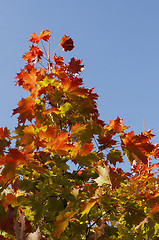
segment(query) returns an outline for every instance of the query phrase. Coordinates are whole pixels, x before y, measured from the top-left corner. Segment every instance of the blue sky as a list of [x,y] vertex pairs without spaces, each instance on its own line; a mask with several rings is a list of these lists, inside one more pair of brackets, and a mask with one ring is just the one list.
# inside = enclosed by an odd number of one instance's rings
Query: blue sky
[[99,93],[99,98],[98,105],[101,117],[107,123],[118,116],[124,119],[125,125],[129,125],[138,133],[144,130],[144,121],[145,119],[146,130],[154,128],[155,142],[159,141],[159,108],[158,110],[159,97],[159,1],[137,0],[130,1],[126,0],[101,0],[97,1],[93,0],[82,0],[78,1],[74,0],[44,0],[26,0],[28,1],[17,0],[11,1],[1,1],[0,14],[0,27],[1,31],[0,44],[0,69],[1,73],[0,104],[0,126],[7,126],[13,129],[17,122],[16,117],[11,117],[12,109],[17,107],[17,103],[25,93],[21,88],[14,86],[14,78],[23,66],[22,55],[28,51],[29,41],[29,37],[32,32],[39,34],[42,29],[48,29],[53,32],[52,36],[51,45],[52,50],[57,48],[61,37],[65,34],[74,39],[75,46],[74,50],[69,53],[57,52],[57,54],[64,54],[65,58],[75,57],[82,59],[85,66],[85,70],[83,74],[84,82],[85,86],[90,88],[95,87],[95,92]]

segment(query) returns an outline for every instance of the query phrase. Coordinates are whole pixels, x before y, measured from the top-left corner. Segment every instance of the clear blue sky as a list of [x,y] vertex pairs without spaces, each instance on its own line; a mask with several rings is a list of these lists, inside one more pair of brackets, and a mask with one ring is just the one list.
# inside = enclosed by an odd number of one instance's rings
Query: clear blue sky
[[[146,124],[146,130],[153,128],[156,135],[155,142],[159,141],[159,80],[159,0],[119,0],[82,0],[78,1],[74,0],[29,0],[25,1],[21,0],[16,0],[12,1],[6,0],[0,2],[0,27],[1,31],[0,44],[0,69],[1,73],[0,102],[0,126],[7,126],[12,129],[17,123],[16,117],[10,117],[12,113],[12,109],[17,107],[17,103],[25,93],[21,88],[14,86],[14,78],[23,66],[22,54],[28,51],[29,37],[32,32],[39,34],[42,29],[48,29],[53,32],[52,43],[52,50],[57,48],[61,37],[65,34],[73,38],[75,43],[75,47],[73,51],[68,54],[64,53],[64,56],[75,57],[82,59],[85,66],[85,70],[83,74],[85,86],[92,88],[95,87],[95,91],[100,95],[98,103],[101,118],[107,123],[118,116],[124,119],[124,124],[132,126],[136,133],[143,131],[144,125],[144,119]],[[63,54],[60,50],[57,54]]]

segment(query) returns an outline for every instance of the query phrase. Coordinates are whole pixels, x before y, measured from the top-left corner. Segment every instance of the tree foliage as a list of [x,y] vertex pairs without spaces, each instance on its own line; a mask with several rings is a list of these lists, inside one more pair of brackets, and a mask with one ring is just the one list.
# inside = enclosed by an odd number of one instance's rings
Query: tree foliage
[[[0,164],[1,168],[0,183],[0,224],[1,234],[0,239],[71,239],[75,240],[84,239],[94,240],[99,239],[158,239],[159,235],[159,186],[158,171],[159,163],[154,163],[153,159],[159,159],[159,145],[152,143],[153,134],[151,130],[137,135],[133,131],[129,131],[129,127],[124,125],[122,119],[118,117],[107,124],[99,118],[97,103],[98,96],[93,89],[84,88],[81,74],[84,68],[82,61],[74,57],[66,64],[62,56],[57,56],[56,52],[50,53],[50,43],[51,31],[43,30],[39,35],[32,33],[30,39],[31,45],[29,51],[23,55],[25,66],[16,76],[16,85],[21,86],[29,95],[18,102],[18,107],[13,110],[13,115],[16,115],[18,120],[17,125],[11,134],[7,127],[0,129]],[[65,52],[70,51],[74,48],[73,40],[68,36],[64,35],[60,42],[60,46]],[[132,166],[132,172],[125,172],[120,165],[128,161]]]

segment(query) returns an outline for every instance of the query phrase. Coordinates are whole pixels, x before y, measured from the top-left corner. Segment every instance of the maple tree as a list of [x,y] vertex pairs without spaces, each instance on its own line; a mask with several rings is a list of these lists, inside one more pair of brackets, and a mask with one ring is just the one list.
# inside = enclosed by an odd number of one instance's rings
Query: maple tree
[[[0,164],[1,168],[0,181],[0,239],[80,239],[159,239],[159,220],[158,216],[159,206],[159,187],[158,170],[159,164],[153,161],[159,158],[159,145],[152,142],[153,135],[151,130],[137,135],[123,124],[123,120],[118,117],[107,124],[99,118],[97,103],[98,96],[93,89],[84,88],[81,73],[84,68],[81,60],[73,58],[66,64],[63,57],[59,56],[54,52],[50,54],[50,42],[51,32],[43,29],[39,35],[33,33],[30,38],[31,46],[29,52],[24,54],[25,66],[16,77],[16,85],[21,86],[29,93],[27,97],[20,100],[17,108],[13,110],[13,115],[17,115],[18,122],[12,134],[7,127],[0,129]],[[59,44],[64,51],[71,51],[74,47],[73,40],[68,36],[64,35]],[[132,166],[132,172],[125,172],[120,165],[128,160]],[[48,52],[45,50],[48,44]]]

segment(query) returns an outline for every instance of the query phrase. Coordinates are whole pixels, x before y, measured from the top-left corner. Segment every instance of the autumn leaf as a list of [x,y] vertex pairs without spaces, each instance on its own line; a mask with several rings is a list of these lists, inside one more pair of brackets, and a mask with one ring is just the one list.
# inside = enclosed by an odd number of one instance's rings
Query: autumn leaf
[[111,134],[106,136],[102,134],[101,134],[98,139],[99,145],[100,143],[99,149],[102,150],[113,147],[114,146],[117,144],[117,141],[111,138],[114,136]]
[[71,211],[70,212],[63,216],[63,214],[62,213],[58,215],[57,220],[54,225],[55,227],[54,231],[53,232],[53,237],[60,237],[61,233],[64,232],[64,231],[68,225],[68,224],[70,220],[76,213],[77,212]]
[[155,148],[153,144],[149,142],[149,137],[148,137],[143,134],[135,135],[133,131],[132,131],[127,134],[125,134],[121,136],[122,146],[124,152],[128,157],[131,163],[135,160],[140,162],[140,161],[146,164],[148,160],[148,158],[151,154],[152,151],[153,153],[154,148]]
[[2,126],[0,129],[0,138],[2,138],[9,137],[10,133],[10,132],[7,128],[6,126],[3,130]]
[[48,41],[51,36],[50,33],[52,33],[48,30],[43,30],[45,31],[42,30],[40,34],[38,35],[40,36],[36,35],[38,34],[32,33],[30,37],[30,41],[33,43],[37,43],[38,44],[41,39],[45,41]]
[[10,205],[8,205],[8,209],[6,213],[5,217],[0,223],[0,229],[5,231],[7,232],[14,233],[14,208]]
[[46,145],[45,149],[46,151],[48,150],[54,153],[61,155],[66,155],[64,156],[68,155],[70,150],[74,148],[74,146],[68,142],[69,140],[69,138],[68,133],[59,133],[57,137],[53,140],[49,141]]
[[45,41],[48,41],[51,36],[50,33],[52,33],[48,30],[42,30],[39,36],[39,39],[41,39]]
[[72,58],[71,59],[71,60],[67,66],[69,71],[70,72],[74,74],[78,74],[78,73],[83,71],[84,69],[84,65],[81,65],[82,61],[78,59],[75,59],[74,57]]
[[159,204],[156,204],[149,213],[145,219],[141,222],[140,223],[139,225],[135,227],[135,231],[145,223],[149,222],[148,221],[148,218],[152,217],[153,214],[159,211]]
[[53,59],[57,65],[62,66],[64,65],[64,58],[60,56],[58,57],[57,57],[56,53],[53,57]]
[[20,114],[19,118],[20,122],[24,122],[28,119],[30,122],[33,119],[34,115],[34,111],[35,101],[30,97],[25,98],[27,99],[22,98],[18,103],[18,105],[19,107],[13,110],[13,115],[17,114],[18,113]]
[[14,164],[18,163],[16,162],[21,163],[25,163],[26,161],[25,162],[25,157],[23,153],[22,153],[17,149],[9,149],[9,151],[4,157],[0,158],[0,165],[11,164],[13,163]]
[[81,217],[85,216],[84,215],[89,213],[91,209],[95,204],[98,200],[98,198],[94,198],[90,199],[87,203],[86,201],[82,207],[81,212]]
[[31,46],[30,49],[30,51],[23,55],[23,59],[29,63],[32,62],[39,62],[39,61],[43,55],[43,51],[41,49],[40,50],[38,46]]
[[40,140],[43,141],[50,142],[51,140],[56,138],[56,135],[57,131],[54,127],[50,126],[49,126],[45,129],[40,129],[40,130],[37,134]]
[[109,167],[108,165],[104,165],[103,167],[99,165],[99,166],[96,167],[96,172],[98,173],[99,177],[93,180],[99,185],[97,186],[103,186],[101,185],[105,184],[111,185],[111,179],[110,181],[109,171],[110,173]]
[[70,51],[74,48],[73,41],[70,37],[69,39],[69,36],[64,35],[61,39],[60,44],[63,48],[64,51]]
[[11,204],[15,204],[13,203],[17,204],[17,200],[15,195],[12,193],[8,193],[5,197],[5,203],[6,201],[8,205]]
[[113,131],[115,133],[122,133],[123,131],[124,130],[130,127],[128,126],[124,126],[123,123],[123,119],[122,119],[118,117],[116,118],[118,119],[112,120],[110,122],[108,126],[107,124],[104,128],[105,130],[105,134],[109,133],[107,132],[111,132]]
[[36,68],[32,68],[30,72],[31,73],[25,72],[23,75],[23,80],[22,85],[25,91],[30,91],[31,93],[31,97],[36,98],[38,96],[38,92],[40,88],[39,84],[38,86],[38,81],[40,80],[40,76],[39,73]]
[[109,160],[109,162],[115,166],[116,166],[117,161],[118,163],[122,163],[123,161],[123,159],[121,155],[121,151],[115,149],[111,149],[113,150],[110,150],[109,154],[107,156],[107,160]]
[[86,129],[87,125],[81,125],[80,123],[76,123],[75,125],[71,127],[71,134],[74,135],[75,135],[82,131]]

